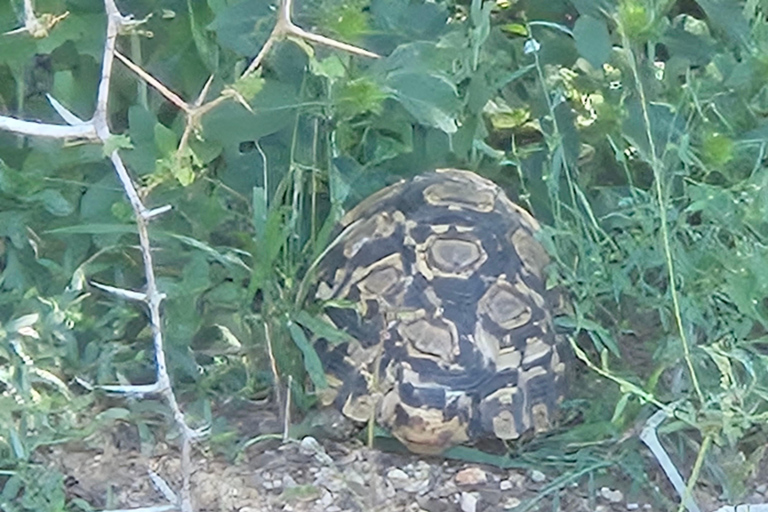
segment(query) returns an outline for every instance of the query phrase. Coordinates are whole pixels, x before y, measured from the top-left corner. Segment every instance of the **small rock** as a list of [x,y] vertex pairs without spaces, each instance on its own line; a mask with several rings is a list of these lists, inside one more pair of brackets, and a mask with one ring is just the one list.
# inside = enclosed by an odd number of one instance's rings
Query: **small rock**
[[283,481],[278,479],[275,479],[271,482],[273,490],[274,489],[280,489],[283,485]]
[[[436,498],[446,498],[457,497],[459,491],[458,487],[452,479],[442,481],[441,484],[435,486],[435,487],[430,494]],[[457,502],[454,499],[453,502]]]
[[619,490],[612,490],[607,487],[602,487],[600,490],[600,495],[605,499],[613,503],[617,503],[623,501],[623,493]]
[[266,480],[262,484],[265,489],[269,490],[273,489],[272,481]]
[[460,498],[459,502],[462,512],[476,512],[478,499],[477,494],[473,493],[462,492]]
[[419,461],[413,471],[414,478],[422,480],[430,477],[431,466],[423,461]]
[[319,472],[315,474],[314,485],[322,487],[332,492],[339,492],[345,488],[346,486],[342,476],[332,468],[327,467],[321,469]]
[[423,461],[419,461],[414,467],[412,464],[406,465],[406,473],[410,475],[408,484],[402,489],[410,493],[416,493],[421,495],[427,492],[430,488],[430,476],[431,466]]
[[322,448],[318,441],[312,436],[305,436],[300,442],[299,448],[302,455],[313,455],[318,451],[322,450]]
[[353,451],[345,455],[336,459],[336,464],[342,466],[348,465],[354,463],[358,458],[358,452]]
[[407,492],[412,493],[416,493],[420,495],[424,494],[429,490],[430,486],[430,482],[428,478],[427,479],[417,480],[413,480],[407,485],[402,489]]
[[524,474],[516,472],[510,472],[507,478],[514,486],[521,489],[525,486],[526,478]]
[[386,479],[382,479],[384,483],[384,489],[383,491],[384,499],[389,500],[394,499],[397,493],[396,489],[390,480]]
[[507,509],[513,509],[517,507],[521,504],[521,501],[517,498],[513,497],[509,497],[504,500],[502,504],[502,508]]
[[626,507],[627,509],[628,510],[633,511],[639,509],[639,504],[637,503],[627,503]]
[[342,509],[339,507],[335,505],[331,505],[331,506],[325,508],[325,512],[341,512]]
[[331,506],[334,500],[333,496],[330,492],[326,491],[325,491],[319,500],[318,500],[324,509],[326,509],[330,506]]
[[287,474],[283,476],[281,484],[282,484],[282,487],[294,487],[298,484],[297,483],[294,478],[290,475]]
[[487,475],[485,471],[477,467],[469,467],[461,470],[455,475],[454,479],[457,485],[463,486],[476,485],[487,483]]
[[756,491],[761,494],[766,494],[766,493],[768,490],[768,485],[764,484],[761,484],[757,486]]
[[331,465],[333,461],[330,456],[328,456],[323,447],[313,436],[306,436],[301,441],[299,447],[299,452],[306,457],[313,456],[322,464]]
[[538,483],[543,483],[546,479],[546,475],[542,472],[538,470],[532,470],[530,474],[530,477],[533,482]]
[[500,489],[500,490],[504,491],[512,489],[515,485],[509,480],[502,480],[499,485]]
[[391,468],[387,473],[387,478],[392,484],[396,489],[402,489],[406,487],[410,481],[410,478],[406,472],[398,468]]
[[363,477],[359,472],[355,471],[351,468],[347,468],[343,473],[343,478],[346,480],[347,484],[351,484],[361,486],[365,486],[365,481]]

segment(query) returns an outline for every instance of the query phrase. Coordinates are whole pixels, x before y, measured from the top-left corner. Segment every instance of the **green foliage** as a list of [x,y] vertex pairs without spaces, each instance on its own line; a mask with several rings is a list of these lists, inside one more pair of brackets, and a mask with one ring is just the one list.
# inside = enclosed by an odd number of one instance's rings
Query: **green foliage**
[[[139,33],[120,37],[122,52],[191,104],[212,75],[208,99],[228,97],[193,123],[185,146],[180,148],[189,119],[116,62],[110,102],[111,141],[103,147],[0,133],[0,453],[2,498],[21,510],[60,510],[62,502],[50,480],[38,480],[28,461],[37,447],[87,433],[78,413],[106,407],[102,400],[72,384],[76,377],[98,384],[150,382],[154,375],[151,338],[142,310],[88,285],[89,281],[140,290],[145,280],[130,209],[105,153],[118,149],[151,208],[171,204],[174,209],[151,225],[160,288],[166,295],[164,324],[173,383],[204,422],[207,401],[264,393],[271,387],[271,354],[299,406],[308,407],[325,378],[310,344],[313,333],[342,339],[316,318],[319,306],[311,303],[312,271],[344,209],[388,183],[443,165],[469,168],[494,179],[544,223],[542,238],[553,257],[552,283],[569,290],[574,314],[559,323],[575,331],[592,364],[619,385],[611,389],[589,372],[582,392],[565,407],[579,409],[587,425],[566,442],[582,442],[591,436],[616,436],[647,413],[647,398],[680,405],[683,420],[669,426],[685,447],[698,446],[697,432],[714,432],[725,469],[702,475],[730,490],[755,460],[738,456],[745,435],[766,420],[766,344],[768,280],[768,180],[765,167],[768,29],[763,2],[602,0],[487,2],[384,0],[309,0],[296,4],[296,22],[306,29],[360,45],[382,56],[374,60],[286,40],[275,44],[257,75],[239,78],[270,35],[276,17],[269,2],[176,2],[160,7],[147,0],[120,4],[125,13],[147,18]],[[67,2],[70,14],[41,39],[11,32],[24,19],[17,1],[0,4],[0,114],[59,123],[44,94],[50,94],[84,120],[92,115],[104,38],[105,18],[100,6]],[[163,417],[155,404],[129,407],[129,420],[146,423]],[[641,472],[627,448],[610,458],[634,476]],[[597,471],[591,455],[569,459],[573,471]],[[61,15],[63,2],[48,2],[38,8]]]

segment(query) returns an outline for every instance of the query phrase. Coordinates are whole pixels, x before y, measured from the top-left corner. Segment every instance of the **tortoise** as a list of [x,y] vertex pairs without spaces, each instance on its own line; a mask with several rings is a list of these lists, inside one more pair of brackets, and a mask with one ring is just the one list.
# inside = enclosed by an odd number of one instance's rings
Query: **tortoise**
[[487,438],[513,441],[525,433],[550,430],[564,389],[565,366],[562,338],[553,327],[554,302],[546,288],[547,253],[535,236],[540,226],[528,212],[508,199],[502,188],[470,171],[442,169],[391,185],[367,198],[345,215],[338,226],[337,236],[318,266],[316,298],[326,302],[326,319],[349,335],[349,340],[335,344],[322,337],[313,342],[330,385],[319,393],[322,405],[332,405],[354,422],[366,422],[373,418],[414,453],[437,454],[452,446]]

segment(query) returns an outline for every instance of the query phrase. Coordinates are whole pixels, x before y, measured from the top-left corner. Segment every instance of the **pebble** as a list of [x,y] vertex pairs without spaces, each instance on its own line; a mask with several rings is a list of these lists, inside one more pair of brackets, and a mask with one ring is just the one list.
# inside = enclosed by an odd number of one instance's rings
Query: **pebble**
[[344,480],[349,484],[361,486],[365,486],[365,480],[361,474],[349,468],[343,472],[343,476]]
[[617,503],[623,501],[624,497],[623,498],[623,493],[619,490],[612,490],[607,487],[602,487],[600,490],[600,495],[605,499],[613,503]]
[[414,477],[420,479],[428,478],[430,473],[431,469],[430,465],[423,461],[419,461],[414,469]]
[[330,492],[326,491],[325,491],[322,496],[318,501],[323,508],[326,509],[330,506],[331,506],[334,500],[333,496]]
[[420,495],[426,493],[430,487],[430,475],[431,469],[429,465],[423,461],[419,461],[415,467],[409,466],[412,476],[408,485],[403,488],[407,492],[416,493]]
[[300,452],[304,455],[312,455],[316,452],[322,450],[322,448],[319,443],[314,437],[310,436],[305,436],[300,442]]
[[537,483],[541,483],[545,481],[546,479],[546,475],[542,472],[538,470],[532,470],[530,474],[530,477],[533,482]]
[[502,480],[499,485],[500,489],[500,490],[504,491],[512,489],[515,485],[509,480]]
[[477,467],[469,467],[461,470],[455,475],[454,479],[457,485],[464,486],[477,485],[487,483],[488,478],[486,472]]
[[768,485],[764,484],[761,484],[757,486],[756,491],[761,494],[766,494],[766,493],[768,490]]
[[459,502],[462,512],[476,512],[478,498],[476,494],[472,493],[462,492],[460,498]]
[[300,441],[299,452],[304,456],[314,456],[316,460],[326,465],[333,465],[333,460],[325,451],[322,445],[312,436],[306,436]]
[[406,487],[410,482],[410,478],[406,472],[398,468],[391,468],[387,473],[387,478],[392,484],[396,489],[402,489]]
[[521,503],[520,499],[519,499],[515,497],[510,497],[506,499],[505,499],[501,506],[505,509],[513,509],[519,506]]
[[507,481],[508,479],[515,487],[522,488],[524,487],[526,479],[525,475],[517,472],[513,472],[508,475]]
[[640,507],[638,503],[627,503],[626,507],[627,509],[628,510],[633,511],[639,509]]
[[329,491],[334,492],[339,492],[346,487],[344,480],[338,472],[329,467],[324,467],[317,473],[316,473],[313,484],[317,486],[323,487]]

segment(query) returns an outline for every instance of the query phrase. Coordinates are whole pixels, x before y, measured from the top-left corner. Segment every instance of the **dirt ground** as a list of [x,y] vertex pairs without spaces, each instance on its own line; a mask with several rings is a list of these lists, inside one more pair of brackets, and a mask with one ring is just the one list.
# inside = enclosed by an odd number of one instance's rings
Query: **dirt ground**
[[[367,448],[354,438],[343,442],[320,440],[308,436],[283,443],[275,439],[254,443],[233,460],[203,452],[204,443],[198,446],[193,458],[192,488],[196,511],[373,512],[407,511],[412,512],[479,512],[537,510],[587,511],[594,512],[675,510],[674,494],[662,475],[644,492],[632,491],[626,476],[616,472],[613,486],[602,486],[586,475],[563,485],[558,480],[559,475],[533,468],[507,470],[481,465],[402,453],[389,453]],[[112,431],[93,436],[84,442],[53,447],[41,454],[43,461],[66,474],[67,498],[84,500],[96,509],[121,509],[167,505],[168,501],[161,491],[164,483],[154,484],[152,474],[156,475],[173,490],[180,489],[179,452],[174,446],[160,442],[143,452],[133,427],[119,423]],[[243,414],[234,422],[247,427],[249,438],[275,431],[279,423],[276,418]],[[713,511],[722,506],[714,489],[701,486],[695,497],[704,512]],[[746,503],[767,502],[768,487],[754,480]]]

